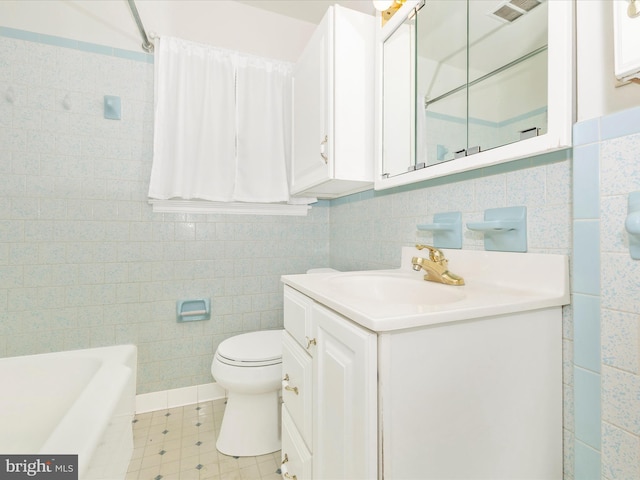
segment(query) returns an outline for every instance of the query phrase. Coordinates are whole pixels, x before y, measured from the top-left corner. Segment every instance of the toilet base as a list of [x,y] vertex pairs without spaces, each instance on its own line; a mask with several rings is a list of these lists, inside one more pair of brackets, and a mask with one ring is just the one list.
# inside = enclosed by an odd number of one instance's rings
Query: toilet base
[[280,413],[280,401],[279,396],[280,390],[259,394],[244,394],[229,392],[227,402],[216,446],[217,450],[225,455],[241,457],[263,455],[281,450]]

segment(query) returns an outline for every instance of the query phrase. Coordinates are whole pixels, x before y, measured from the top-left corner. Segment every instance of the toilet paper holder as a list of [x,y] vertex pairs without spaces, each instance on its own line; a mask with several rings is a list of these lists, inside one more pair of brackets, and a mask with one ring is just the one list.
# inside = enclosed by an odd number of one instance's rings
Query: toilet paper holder
[[177,322],[179,323],[196,321],[209,320],[211,314],[210,303],[210,299],[185,299],[176,301],[176,308]]

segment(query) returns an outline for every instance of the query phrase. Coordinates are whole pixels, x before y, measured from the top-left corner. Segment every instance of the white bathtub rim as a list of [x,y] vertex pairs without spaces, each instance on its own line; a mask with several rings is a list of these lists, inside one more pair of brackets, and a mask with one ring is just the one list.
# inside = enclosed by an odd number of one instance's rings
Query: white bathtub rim
[[[33,451],[23,453],[62,454],[78,454],[78,474],[81,479],[93,459],[93,454],[107,429],[117,408],[119,418],[125,420],[129,427],[129,436],[132,436],[131,422],[135,413],[135,402],[137,359],[137,347],[133,345],[117,345],[103,347],[0,358],[0,364],[10,365],[15,362],[35,363],[50,362],[52,358],[72,358],[77,361],[100,362],[100,366],[71,403],[69,409],[58,419],[58,423],[44,443],[34,446]],[[77,425],[93,430],[83,438],[78,433]],[[133,451],[133,443],[123,455],[128,454],[127,465]]]
[[[103,365],[99,359],[89,359],[80,366],[75,358],[60,356],[45,359],[29,357],[15,357],[0,359],[0,377],[5,384],[1,401],[0,422],[0,450],[4,453],[14,453],[37,452],[55,430],[64,416],[73,406],[78,397]],[[73,370],[73,376],[68,375]]]
[[[105,432],[109,421],[113,416],[122,394],[133,373],[130,368],[115,363],[105,362],[76,400],[71,408],[63,418],[41,448],[40,453],[44,454],[59,453],[78,454],[78,472],[79,478],[83,478],[100,440]],[[95,428],[96,423],[101,428]]]
[[0,362],[7,361],[13,361],[29,357],[35,359],[48,356],[56,355],[70,356],[74,357],[78,356],[85,357],[94,355],[109,360],[114,360],[121,364],[124,362],[131,367],[135,367],[137,360],[137,346],[133,344],[121,344],[111,346],[95,347],[63,351],[46,352],[37,354],[20,355],[8,357],[0,357]]

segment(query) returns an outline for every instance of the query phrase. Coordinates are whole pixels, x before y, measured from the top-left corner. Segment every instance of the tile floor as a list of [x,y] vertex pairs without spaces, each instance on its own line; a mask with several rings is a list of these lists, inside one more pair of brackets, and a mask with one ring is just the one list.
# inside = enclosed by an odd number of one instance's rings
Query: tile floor
[[216,480],[279,480],[280,452],[256,457],[230,457],[217,452],[215,443],[225,407],[225,400],[216,400],[182,407],[136,415],[133,426],[134,434],[134,450],[127,475],[126,480],[195,480],[199,479]]

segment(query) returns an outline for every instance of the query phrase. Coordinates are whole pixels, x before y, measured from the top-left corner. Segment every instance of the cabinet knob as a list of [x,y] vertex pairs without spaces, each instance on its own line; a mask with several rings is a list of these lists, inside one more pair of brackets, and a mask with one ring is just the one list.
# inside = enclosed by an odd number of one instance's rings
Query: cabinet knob
[[288,471],[287,467],[283,464],[280,469],[281,473],[283,478],[293,480],[297,480],[297,476],[295,475],[291,475]]
[[323,140],[320,144],[320,155],[326,164],[328,164],[328,156],[326,152],[326,148],[328,141],[328,135],[325,135],[324,139]]
[[315,346],[317,343],[315,338],[310,339],[310,338],[305,336],[305,338],[307,342],[306,348],[307,350],[313,345]]
[[287,467],[285,465],[289,460],[287,455],[285,452],[280,469],[283,478],[294,480],[297,480],[297,476],[289,474]]
[[297,395],[299,394],[298,387],[291,387],[288,382],[289,382],[289,375],[287,374],[286,373],[283,379],[282,384],[284,390],[291,391]]

